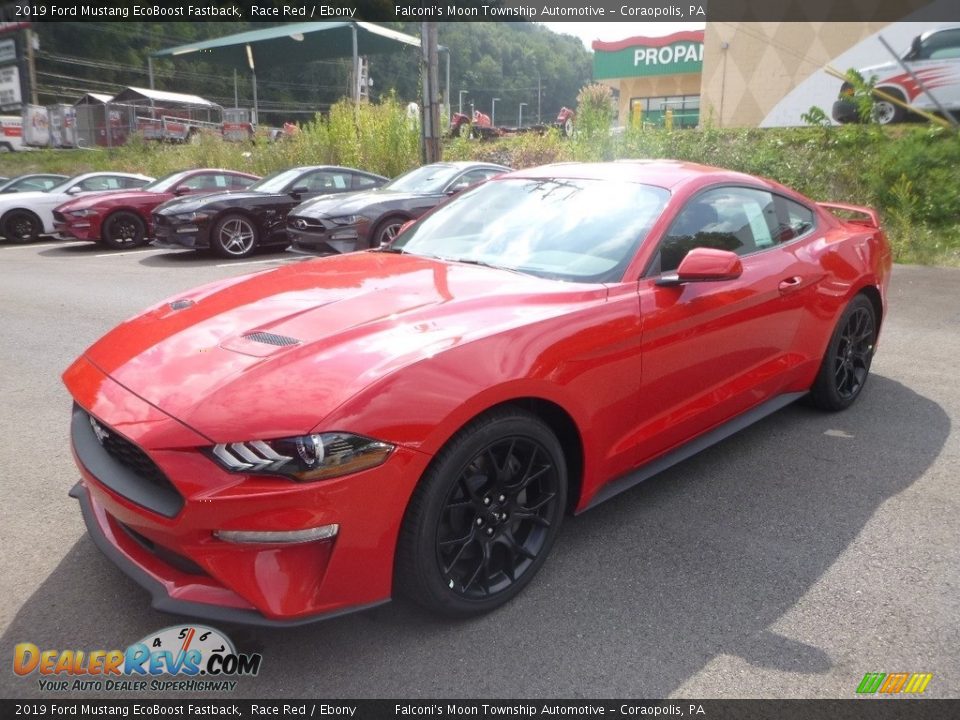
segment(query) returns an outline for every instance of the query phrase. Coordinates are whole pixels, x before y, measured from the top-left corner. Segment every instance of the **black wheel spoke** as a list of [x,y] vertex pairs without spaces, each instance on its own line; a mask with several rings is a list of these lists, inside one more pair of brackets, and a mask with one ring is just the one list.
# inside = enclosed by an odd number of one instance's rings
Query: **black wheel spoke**
[[481,449],[463,465],[449,490],[442,508],[436,538],[436,554],[445,583],[452,592],[470,599],[483,600],[503,592],[520,580],[538,557],[559,523],[557,500],[560,493],[560,476],[552,455],[537,441],[523,435],[510,435],[492,442]]

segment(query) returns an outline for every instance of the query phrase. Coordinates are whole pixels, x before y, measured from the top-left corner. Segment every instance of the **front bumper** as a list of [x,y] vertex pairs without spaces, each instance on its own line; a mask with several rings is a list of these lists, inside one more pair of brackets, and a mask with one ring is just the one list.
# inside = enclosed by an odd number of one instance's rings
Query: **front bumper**
[[53,225],[54,234],[58,239],[92,241],[96,242],[100,240],[100,225],[99,218],[93,218],[61,219],[55,213]]
[[157,245],[163,247],[195,249],[210,249],[210,229],[209,222],[188,224],[173,224],[165,216],[153,214],[153,235]]
[[[90,535],[99,548],[125,572],[150,592],[156,609],[215,620],[262,625],[296,625],[384,603],[391,597],[394,553],[403,513],[414,486],[429,459],[425,454],[398,447],[388,461],[380,467],[328,481],[300,484],[288,480],[230,474],[196,449],[209,442],[104,375],[83,358],[68,369],[64,380],[79,404],[76,412],[94,414],[106,429],[142,451],[169,482],[175,496],[157,497],[156,488],[128,476],[117,480],[107,462],[97,456],[98,440],[83,436],[84,423],[74,423],[73,451],[82,479],[70,494],[80,501]],[[217,539],[216,530],[295,530],[337,523],[341,528],[336,538],[293,545],[234,544]]]
[[341,254],[369,248],[368,238],[370,229],[369,222],[350,226],[336,226],[331,228],[311,227],[307,229],[300,229],[290,222],[288,217],[287,234],[293,251],[318,255]]

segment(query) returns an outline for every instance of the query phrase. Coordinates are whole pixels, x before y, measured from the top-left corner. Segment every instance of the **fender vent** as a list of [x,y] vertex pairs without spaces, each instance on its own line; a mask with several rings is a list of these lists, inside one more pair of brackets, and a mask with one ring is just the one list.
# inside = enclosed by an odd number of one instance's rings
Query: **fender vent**
[[287,346],[297,345],[300,341],[294,338],[266,332],[255,332],[243,336],[243,338],[250,341],[282,347]]
[[173,310],[179,310],[184,309],[193,305],[194,301],[187,299],[181,299],[169,303],[169,307]]

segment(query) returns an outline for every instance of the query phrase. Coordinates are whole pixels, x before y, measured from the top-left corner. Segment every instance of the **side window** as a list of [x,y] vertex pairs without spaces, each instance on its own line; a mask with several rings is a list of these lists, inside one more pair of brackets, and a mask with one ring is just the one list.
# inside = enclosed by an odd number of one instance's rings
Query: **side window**
[[230,175],[226,177],[229,182],[229,189],[246,189],[256,181],[257,179],[240,175]]
[[941,59],[960,58],[960,30],[946,30],[934,34],[924,43],[919,55],[919,59],[927,59],[936,60]]
[[226,183],[223,174],[202,173],[194,175],[181,182],[179,187],[193,191],[222,189],[226,187]]
[[815,227],[815,217],[813,211],[803,205],[782,197],[777,198],[779,224],[775,232],[777,242],[785,242],[804,235]]
[[98,176],[83,180],[80,184],[81,191],[98,191],[119,189],[122,187],[118,178],[113,176]]
[[476,183],[490,178],[502,173],[503,171],[492,168],[482,168],[466,172],[455,180],[447,187],[447,191],[460,191]]
[[142,187],[151,181],[148,180],[136,178],[129,178],[124,177],[120,178],[110,178],[110,180],[116,182],[116,187],[121,188],[134,189]]
[[329,193],[340,192],[349,189],[350,184],[348,175],[343,173],[337,173],[325,171],[311,173],[294,184],[297,186],[303,186],[307,187],[309,192],[325,192]]
[[675,219],[661,242],[659,256],[659,272],[675,271],[687,253],[694,248],[703,247],[726,250],[744,255],[771,247],[779,242],[775,232],[779,224],[773,197],[769,192],[752,189],[731,187],[707,191],[693,198]]
[[379,179],[369,176],[355,174],[352,177],[352,189],[369,189],[380,186],[381,182]]

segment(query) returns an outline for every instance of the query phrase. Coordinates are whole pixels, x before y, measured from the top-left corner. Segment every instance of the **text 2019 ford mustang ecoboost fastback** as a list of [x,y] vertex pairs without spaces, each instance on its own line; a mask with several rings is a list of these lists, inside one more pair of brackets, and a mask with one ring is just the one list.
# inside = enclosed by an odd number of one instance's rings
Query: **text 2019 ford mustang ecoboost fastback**
[[74,402],[71,439],[82,479],[74,489],[92,538],[119,566],[151,591],[155,607],[198,617],[264,624],[296,623],[375,605],[401,592],[437,612],[462,617],[496,608],[518,593],[542,567],[567,512],[581,512],[805,395],[824,410],[843,410],[864,389],[885,311],[892,254],[873,210],[817,203],[774,182],[734,172],[665,160],[603,164],[560,164],[502,175],[465,192],[425,215],[380,249],[318,259],[214,283],[169,299],[117,327],[87,350],[63,375]]

